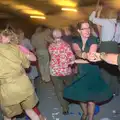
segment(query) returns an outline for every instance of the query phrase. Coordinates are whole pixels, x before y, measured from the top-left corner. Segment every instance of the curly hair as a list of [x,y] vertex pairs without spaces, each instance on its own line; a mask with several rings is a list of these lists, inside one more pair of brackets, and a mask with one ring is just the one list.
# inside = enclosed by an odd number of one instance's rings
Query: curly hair
[[11,45],[12,44],[19,44],[19,42],[18,35],[14,32],[12,31],[14,30],[6,29],[0,32],[1,37],[2,36],[9,37]]

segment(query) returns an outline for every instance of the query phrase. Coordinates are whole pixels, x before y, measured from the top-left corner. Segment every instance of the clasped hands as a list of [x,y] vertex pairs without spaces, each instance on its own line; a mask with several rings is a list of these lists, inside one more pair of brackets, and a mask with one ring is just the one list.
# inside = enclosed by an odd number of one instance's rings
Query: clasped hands
[[[101,53],[95,52],[88,52],[90,53],[86,53],[85,57],[86,55],[86,59],[84,60],[88,60],[90,62],[96,62],[101,61],[100,54]],[[77,63],[75,59],[74,61],[72,61],[68,64],[72,64]]]
[[92,53],[87,53],[87,60],[91,62],[96,62],[101,61],[100,54],[101,53],[95,52],[90,52]]

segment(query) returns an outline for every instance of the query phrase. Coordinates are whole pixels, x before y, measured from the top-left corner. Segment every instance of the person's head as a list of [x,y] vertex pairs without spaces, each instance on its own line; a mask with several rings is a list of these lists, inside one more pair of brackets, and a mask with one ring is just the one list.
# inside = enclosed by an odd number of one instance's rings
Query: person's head
[[6,29],[2,31],[1,30],[0,37],[0,42],[4,44],[8,44],[9,43],[14,44],[18,44],[19,42],[17,34],[15,34],[12,30]]
[[69,27],[65,27],[63,30],[65,35],[67,36],[71,35],[71,32]]
[[89,37],[91,33],[90,29],[90,25],[88,21],[82,21],[84,22],[79,22],[77,25],[77,30],[81,37],[86,38],[88,38]]
[[35,33],[41,33],[43,30],[43,28],[39,26],[39,27],[36,28]]
[[21,29],[19,29],[15,32],[17,32],[19,40],[22,41],[20,40],[24,40],[24,36],[25,38],[24,33]]
[[51,31],[52,32],[50,28],[46,28],[44,31],[45,34],[47,35],[51,35]]
[[59,29],[54,29],[52,33],[54,40],[55,42],[56,40],[56,42],[61,40],[62,35],[62,31]]
[[100,18],[109,19],[116,19],[117,17],[117,11],[115,9],[107,7],[104,7],[101,13]]

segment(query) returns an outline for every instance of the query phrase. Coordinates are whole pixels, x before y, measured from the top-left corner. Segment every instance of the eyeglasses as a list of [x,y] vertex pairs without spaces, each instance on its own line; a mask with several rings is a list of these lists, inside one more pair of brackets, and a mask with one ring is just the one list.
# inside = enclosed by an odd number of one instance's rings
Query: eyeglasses
[[89,27],[87,28],[82,28],[79,30],[87,30],[91,28]]

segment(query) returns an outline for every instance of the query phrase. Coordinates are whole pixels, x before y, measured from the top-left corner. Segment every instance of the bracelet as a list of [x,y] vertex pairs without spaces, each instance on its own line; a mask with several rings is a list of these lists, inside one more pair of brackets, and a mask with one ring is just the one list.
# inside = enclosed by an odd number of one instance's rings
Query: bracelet
[[103,60],[104,60],[104,59],[106,55],[106,53],[105,52],[101,52],[100,55],[100,59]]

